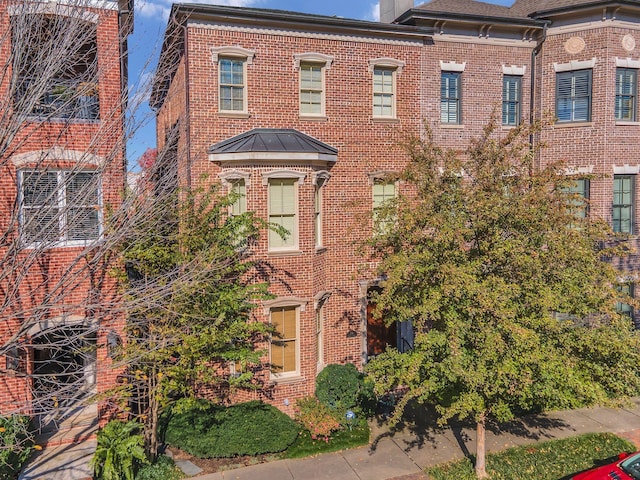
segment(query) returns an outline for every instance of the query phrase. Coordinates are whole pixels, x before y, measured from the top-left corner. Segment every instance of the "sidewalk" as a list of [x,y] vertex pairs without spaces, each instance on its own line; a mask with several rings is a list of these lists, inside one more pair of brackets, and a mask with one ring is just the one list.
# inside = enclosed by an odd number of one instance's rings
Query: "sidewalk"
[[[451,428],[438,429],[430,419],[418,419],[414,425],[406,425],[393,433],[389,432],[385,425],[372,425],[372,442],[370,446],[298,460],[283,460],[191,478],[197,480],[422,480],[427,478],[423,472],[425,468],[440,463],[460,458],[475,451],[475,430],[466,426],[455,426]],[[487,451],[493,452],[514,446],[594,432],[612,432],[630,440],[640,449],[640,398],[636,398],[631,407],[623,409],[592,408],[567,411],[527,417],[487,431]]]

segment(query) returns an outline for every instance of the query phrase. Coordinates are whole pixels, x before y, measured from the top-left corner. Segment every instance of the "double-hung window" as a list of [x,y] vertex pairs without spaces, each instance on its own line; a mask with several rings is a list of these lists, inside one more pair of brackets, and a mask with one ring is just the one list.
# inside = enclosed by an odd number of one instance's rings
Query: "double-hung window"
[[246,180],[241,178],[231,180],[231,186],[230,191],[234,198],[234,200],[231,206],[231,215],[235,216],[239,216],[247,211],[246,198]]
[[219,84],[220,94],[219,107],[221,112],[246,112],[246,99],[245,68],[246,60],[243,58],[221,57],[219,60]]
[[325,64],[315,63],[300,63],[300,115],[324,115],[324,72]]
[[395,116],[395,69],[388,68],[376,67],[373,71],[373,117],[383,117],[394,118]]
[[635,175],[614,175],[613,184],[613,203],[612,210],[613,230],[616,232],[632,234],[634,227],[633,217],[634,213],[635,179]]
[[298,245],[297,222],[297,179],[289,178],[272,178],[268,180],[269,210],[269,222],[276,226],[280,227],[281,231],[269,230],[269,250],[292,250],[296,249]]
[[293,306],[285,306],[281,307],[271,308],[270,313],[270,320],[274,330],[270,346],[270,356],[271,370],[274,374],[281,375],[292,375],[298,373],[299,342],[298,339],[298,313],[299,307]]
[[[635,314],[633,306],[623,301],[618,301],[616,304],[616,311],[619,313],[627,316],[633,321],[636,328],[640,328],[639,327],[635,320]],[[622,295],[632,299],[635,298],[635,286],[633,282],[626,282],[618,285],[617,289]]]
[[40,170],[21,170],[19,174],[19,196],[21,237],[25,244],[47,243],[69,245],[83,245],[99,238],[101,233],[100,216],[100,186],[98,173],[88,171]]
[[504,75],[503,80],[502,109],[502,124],[508,126],[517,126],[520,122],[521,119],[522,77],[518,75]]
[[616,84],[615,107],[615,119],[621,121],[636,121],[637,83],[637,69],[627,68],[616,68]]
[[590,180],[585,178],[576,178],[572,180],[572,184],[565,191],[573,197],[569,201],[568,207],[573,215],[578,219],[583,219],[587,217],[588,213],[588,202],[590,195]]
[[385,233],[390,226],[391,220],[388,216],[385,216],[384,207],[389,204],[387,203],[396,197],[396,186],[395,182],[380,178],[375,178],[373,184],[373,214],[374,230],[378,233]]
[[441,123],[446,124],[461,124],[461,72],[443,71],[441,73]]
[[591,120],[592,75],[592,69],[585,69],[583,70],[569,71],[556,73],[556,116],[559,122],[587,122]]

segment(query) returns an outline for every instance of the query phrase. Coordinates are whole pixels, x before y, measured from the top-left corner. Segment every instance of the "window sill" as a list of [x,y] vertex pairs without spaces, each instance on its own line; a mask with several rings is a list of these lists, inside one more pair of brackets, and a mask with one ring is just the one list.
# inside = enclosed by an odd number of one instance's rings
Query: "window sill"
[[371,121],[374,123],[389,124],[396,124],[401,123],[399,119],[395,117],[371,117]]
[[501,124],[501,129],[504,130],[512,130],[518,127],[520,125],[507,125],[503,124],[502,126]]
[[616,121],[615,124],[617,126],[640,126],[640,122],[636,121]]
[[594,126],[594,122],[562,122],[560,123],[556,122],[554,126],[554,128],[569,128],[588,127],[592,127]]
[[244,112],[237,112],[223,111],[219,111],[218,113],[218,117],[221,118],[228,118],[243,119],[247,119],[251,117],[250,113]]
[[285,385],[299,383],[305,382],[305,378],[298,373],[288,374],[284,375],[280,374],[280,375],[271,373],[271,380],[270,378],[272,384]]
[[317,254],[321,254],[327,251],[327,247],[323,246],[316,246],[315,249],[315,253]]
[[284,257],[299,256],[303,254],[303,252],[299,250],[281,250],[283,251],[275,250],[271,250],[267,252],[267,255],[271,257]]
[[89,119],[77,118],[55,117],[50,117],[34,115],[30,115],[25,118],[25,122],[35,122],[42,123],[40,122],[55,123],[77,124],[86,125],[101,125],[101,119]]
[[78,241],[56,242],[36,243],[38,242],[23,243],[23,248],[26,250],[34,250],[39,249],[44,250],[65,249],[69,249],[73,248],[78,249],[82,249],[91,247],[95,246],[101,239],[95,239],[90,241]]
[[440,123],[440,127],[446,129],[463,129],[465,128],[464,124],[456,124],[444,123]]
[[328,121],[328,117],[324,115],[304,115],[300,114],[299,116],[299,120],[304,121],[309,121],[324,122]]

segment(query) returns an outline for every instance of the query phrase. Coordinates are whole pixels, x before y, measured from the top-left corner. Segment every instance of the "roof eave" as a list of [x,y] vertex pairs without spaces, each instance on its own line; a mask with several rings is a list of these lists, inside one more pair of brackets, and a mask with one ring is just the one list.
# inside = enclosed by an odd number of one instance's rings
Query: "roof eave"
[[518,26],[538,28],[543,28],[545,24],[550,23],[546,20],[520,17],[504,17],[444,12],[429,11],[414,8],[407,11],[395,20],[398,24],[418,20],[453,20],[458,22],[473,23],[486,23],[501,24],[511,26]]
[[544,17],[583,10],[592,8],[605,6],[609,7],[620,6],[628,6],[640,8],[640,6],[637,1],[631,0],[623,0],[616,2],[612,2],[609,0],[599,0],[579,5],[567,6],[537,11],[530,13],[529,16],[537,18]]
[[259,152],[254,151],[250,152],[218,153],[209,153],[208,157],[211,162],[218,163],[269,162],[304,163],[311,164],[320,163],[324,164],[337,162],[337,154],[327,154],[306,152],[302,153],[282,152]]

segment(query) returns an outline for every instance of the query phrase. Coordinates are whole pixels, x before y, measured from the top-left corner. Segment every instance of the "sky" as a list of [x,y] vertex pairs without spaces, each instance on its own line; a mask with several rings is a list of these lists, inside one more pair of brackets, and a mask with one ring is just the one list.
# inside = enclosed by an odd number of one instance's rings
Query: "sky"
[[[130,168],[137,169],[137,161],[147,148],[155,148],[155,125],[152,112],[149,108],[144,94],[137,94],[136,91],[149,90],[141,87],[147,84],[152,77],[157,65],[157,60],[172,3],[194,3],[284,10],[356,19],[378,21],[378,2],[374,0],[191,0],[183,2],[175,2],[171,0],[135,0],[135,18],[134,33],[129,39],[129,81],[133,99],[129,102],[136,108],[130,123],[133,127],[127,153]],[[486,0],[484,2],[510,6],[514,0]],[[423,0],[417,0],[415,4],[421,4]]]

